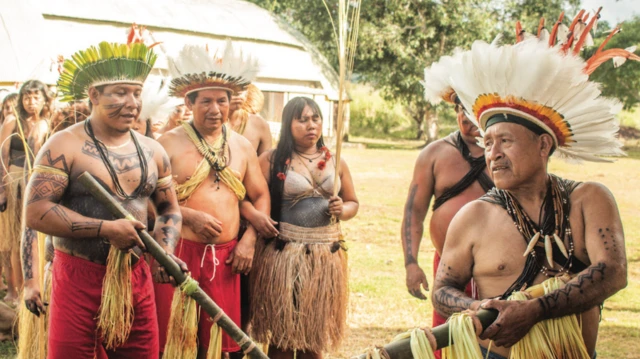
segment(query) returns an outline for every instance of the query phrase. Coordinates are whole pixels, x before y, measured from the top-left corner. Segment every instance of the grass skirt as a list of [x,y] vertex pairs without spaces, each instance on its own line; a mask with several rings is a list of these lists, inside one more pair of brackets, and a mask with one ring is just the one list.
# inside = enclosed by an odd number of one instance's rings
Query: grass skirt
[[280,237],[269,242],[261,240],[257,242],[253,269],[251,273],[251,335],[259,342],[264,343],[268,342],[282,350],[296,350],[319,353],[328,349],[336,349],[340,344],[345,332],[348,299],[347,266],[347,256],[341,241],[339,224],[316,228],[304,228],[285,223],[280,223]]
[[0,252],[5,252],[19,250],[20,246],[22,207],[25,185],[23,168],[12,165],[9,169],[7,176],[7,186],[5,187],[7,200],[7,209],[0,216],[0,228],[2,235],[0,239]]

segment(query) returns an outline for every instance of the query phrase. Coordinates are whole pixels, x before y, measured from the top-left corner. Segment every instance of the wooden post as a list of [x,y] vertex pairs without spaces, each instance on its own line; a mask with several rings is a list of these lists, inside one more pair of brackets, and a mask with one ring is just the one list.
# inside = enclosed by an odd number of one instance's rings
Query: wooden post
[[[235,342],[239,344],[244,352],[252,359],[269,359],[258,347],[221,309],[198,285],[197,290],[191,296],[201,307],[205,311],[213,318],[223,314],[217,323]],[[182,283],[186,280],[187,276],[176,262],[168,256],[166,252],[146,230],[139,230],[138,233],[145,246],[147,251],[164,267],[167,273],[173,277],[178,285]],[[78,177],[78,181],[84,185],[91,195],[101,202],[116,218],[126,218],[132,216],[117,202],[111,196],[88,172],[85,172]]]

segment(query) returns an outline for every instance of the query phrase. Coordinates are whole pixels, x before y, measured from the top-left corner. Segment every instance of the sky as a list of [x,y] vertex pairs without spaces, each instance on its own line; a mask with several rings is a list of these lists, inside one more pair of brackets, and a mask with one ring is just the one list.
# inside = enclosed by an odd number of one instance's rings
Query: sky
[[602,6],[603,8],[601,12],[601,19],[607,21],[612,26],[614,26],[620,22],[632,19],[634,15],[640,16],[640,0],[582,0],[582,8],[591,12],[595,11],[598,7]]

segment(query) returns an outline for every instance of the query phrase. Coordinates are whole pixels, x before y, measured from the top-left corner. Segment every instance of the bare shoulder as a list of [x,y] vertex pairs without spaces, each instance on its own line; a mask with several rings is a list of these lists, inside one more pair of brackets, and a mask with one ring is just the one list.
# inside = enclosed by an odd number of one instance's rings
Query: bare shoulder
[[70,147],[75,149],[77,145],[83,143],[88,137],[85,132],[83,123],[77,123],[61,131],[59,131],[50,137],[45,143],[45,147],[65,148]]
[[448,151],[448,150],[453,149],[453,146],[445,140],[450,137],[448,135],[447,137],[437,140],[431,143],[421,150],[419,157],[419,161],[428,161],[432,162],[434,161]]
[[240,135],[234,131],[228,131],[229,137],[229,143],[231,144],[235,144],[241,151],[255,154],[255,150],[249,140],[244,137],[245,136]]
[[457,225],[461,225],[468,228],[473,227],[481,227],[486,226],[486,221],[482,218],[495,218],[499,211],[504,211],[499,206],[482,200],[477,199],[466,204],[457,212],[452,221],[450,226]]
[[175,145],[177,150],[179,147],[180,142],[186,139],[186,133],[182,127],[183,126],[179,126],[166,132],[159,137],[157,141],[167,152],[172,152]]
[[570,196],[572,207],[576,209],[581,210],[584,214],[586,209],[593,210],[615,207],[617,206],[615,199],[611,191],[603,184],[595,182],[585,182],[578,185],[573,191]]
[[249,122],[250,126],[264,130],[265,129],[269,129],[269,125],[265,119],[263,118],[258,114],[250,114],[249,117]]
[[16,122],[16,118],[14,115],[10,115],[6,117],[2,125],[2,131],[6,131],[9,132],[9,131],[13,132],[14,128],[15,130]]
[[581,201],[590,201],[606,199],[613,199],[613,195],[611,191],[604,185],[600,183],[596,182],[585,182],[578,185],[574,190],[571,195],[572,202],[576,200]]

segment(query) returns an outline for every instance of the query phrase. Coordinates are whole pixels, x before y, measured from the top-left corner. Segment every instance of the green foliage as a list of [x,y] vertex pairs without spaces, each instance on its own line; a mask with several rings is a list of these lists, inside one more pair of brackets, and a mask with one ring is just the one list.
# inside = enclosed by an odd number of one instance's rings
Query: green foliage
[[374,138],[408,138],[415,137],[414,130],[406,131],[411,128],[411,119],[408,118],[399,104],[395,102],[386,100],[381,97],[379,92],[369,86],[363,85],[355,85],[350,92],[352,100],[350,107],[350,135]]

